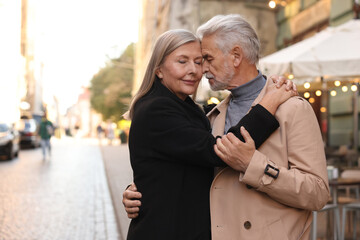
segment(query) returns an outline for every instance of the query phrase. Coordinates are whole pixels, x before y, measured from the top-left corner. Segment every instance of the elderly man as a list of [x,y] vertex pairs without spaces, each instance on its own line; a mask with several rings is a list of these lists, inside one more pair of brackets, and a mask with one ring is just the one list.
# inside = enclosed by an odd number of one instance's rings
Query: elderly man
[[[218,170],[210,190],[210,203],[212,239],[216,240],[239,239],[308,239],[310,234],[310,227],[312,219],[312,210],[319,210],[325,205],[329,198],[329,189],[323,144],[317,120],[310,104],[300,97],[292,97],[280,106],[275,115],[281,126],[263,144],[260,148],[256,150],[253,141],[242,142],[229,133],[217,141],[216,153],[230,166],[223,169]],[[217,15],[198,28],[197,33],[202,43],[202,52],[204,59],[203,70],[213,90],[229,90],[231,94],[207,114],[212,126],[214,136],[223,135],[247,113],[249,109],[261,100],[267,85],[274,83],[266,80],[256,67],[259,57],[260,43],[255,31],[247,21],[239,15]],[[131,188],[124,193],[124,202],[130,217],[135,217],[137,208],[131,208],[139,205],[139,201],[128,201],[133,197],[139,197],[140,193],[131,193]]]

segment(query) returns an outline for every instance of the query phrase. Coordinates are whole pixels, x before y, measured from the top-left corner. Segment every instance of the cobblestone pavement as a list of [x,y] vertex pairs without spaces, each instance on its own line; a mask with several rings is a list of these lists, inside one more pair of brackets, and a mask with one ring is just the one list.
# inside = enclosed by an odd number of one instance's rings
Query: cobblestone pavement
[[110,196],[100,149],[96,140],[70,138],[54,139],[52,141],[53,150],[51,159],[43,161],[40,149],[26,149],[20,151],[19,158],[11,161],[0,161],[0,240],[54,240],[58,239],[65,240],[115,240],[119,239],[113,206]]

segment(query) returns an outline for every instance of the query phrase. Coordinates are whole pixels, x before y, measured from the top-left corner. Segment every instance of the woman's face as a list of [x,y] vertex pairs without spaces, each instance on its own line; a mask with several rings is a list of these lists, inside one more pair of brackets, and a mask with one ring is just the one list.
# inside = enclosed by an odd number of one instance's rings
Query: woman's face
[[157,76],[161,79],[162,84],[165,86],[177,96],[184,101],[187,96],[195,93],[202,76],[202,56],[201,52],[200,43],[196,41],[185,44],[179,47],[166,57],[164,63],[162,64],[157,72]]

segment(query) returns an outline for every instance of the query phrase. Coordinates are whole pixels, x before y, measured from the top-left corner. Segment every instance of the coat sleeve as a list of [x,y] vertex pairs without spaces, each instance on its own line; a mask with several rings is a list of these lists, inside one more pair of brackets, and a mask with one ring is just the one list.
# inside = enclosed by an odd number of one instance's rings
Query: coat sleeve
[[[135,148],[133,154],[140,154],[144,157],[149,157],[156,158],[161,161],[171,161],[178,162],[182,164],[188,164],[212,167],[225,165],[223,161],[216,155],[213,148],[215,140],[205,125],[206,121],[202,121],[197,114],[191,111],[186,111],[174,100],[167,98],[158,98],[149,100],[141,106],[136,109],[130,132],[130,140]],[[200,109],[198,114],[202,114]]]
[[[283,154],[283,159],[271,159],[260,151],[256,151],[244,175],[240,175],[240,181],[250,185],[260,191],[265,193],[275,200],[283,204],[296,208],[312,210],[319,210],[326,204],[329,199],[329,189],[327,175],[324,147],[318,123],[311,106],[307,101],[296,98],[288,100],[282,110],[287,111],[285,120],[280,120],[280,132],[284,137],[285,143],[282,145],[288,149],[281,151]],[[265,169],[267,165],[271,166],[279,170],[279,174],[277,178],[265,174]],[[276,175],[277,172],[273,170],[272,175]],[[274,144],[273,148],[279,147]]]
[[[225,163],[214,153],[214,145],[216,141],[211,132],[204,127],[194,124],[195,119],[179,110],[177,104],[172,102],[167,99],[158,99],[150,105],[152,105],[151,109],[139,115],[143,119],[140,124],[136,124],[138,129],[134,130],[140,133],[148,134],[147,138],[152,142],[153,148],[157,156],[163,156],[163,160],[178,161],[189,164],[212,166],[225,166]],[[257,145],[259,145],[269,137],[279,126],[277,120],[266,109],[259,105],[252,110],[240,120],[238,126],[244,126],[254,138]],[[241,139],[242,137],[239,131],[234,134]],[[265,131],[258,131],[262,129]]]
[[246,142],[240,132],[240,127],[243,126],[248,131],[250,135],[253,139],[255,143],[256,148],[259,148],[274,131],[279,127],[279,123],[273,115],[269,112],[262,105],[258,104],[252,108],[250,112],[241,119],[238,124],[232,127],[228,131],[228,133],[231,132],[242,141]]

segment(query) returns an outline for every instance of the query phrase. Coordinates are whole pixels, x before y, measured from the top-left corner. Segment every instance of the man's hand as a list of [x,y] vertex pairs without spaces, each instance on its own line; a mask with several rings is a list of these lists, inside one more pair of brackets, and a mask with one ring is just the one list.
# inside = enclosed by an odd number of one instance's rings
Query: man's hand
[[245,172],[250,162],[255,151],[255,144],[249,133],[245,130],[244,126],[240,128],[241,133],[244,138],[245,142],[243,142],[237,138],[233,133],[229,133],[221,138],[217,139],[216,145],[214,145],[214,149],[217,155],[229,166],[235,170],[242,172]]
[[122,201],[128,216],[128,218],[132,219],[138,217],[139,213],[139,207],[141,206],[141,202],[139,199],[142,197],[140,192],[138,192],[135,184],[133,182],[123,193],[123,199]]

